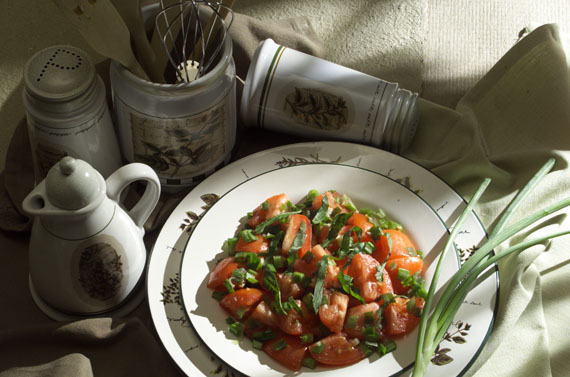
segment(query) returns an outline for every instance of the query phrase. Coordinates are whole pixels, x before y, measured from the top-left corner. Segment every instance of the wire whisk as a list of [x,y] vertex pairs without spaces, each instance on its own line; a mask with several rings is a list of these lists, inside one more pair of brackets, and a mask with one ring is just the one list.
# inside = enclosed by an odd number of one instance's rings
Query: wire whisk
[[163,45],[170,64],[174,69],[178,82],[188,82],[203,76],[214,62],[223,47],[234,17],[231,7],[234,1],[185,0],[167,4],[162,0],[160,2],[161,7],[155,19],[155,28]]

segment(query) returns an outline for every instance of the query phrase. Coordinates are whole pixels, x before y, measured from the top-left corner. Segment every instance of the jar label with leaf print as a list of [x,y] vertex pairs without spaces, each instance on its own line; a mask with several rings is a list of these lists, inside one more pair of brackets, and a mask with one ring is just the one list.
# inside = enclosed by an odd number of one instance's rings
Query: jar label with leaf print
[[226,132],[231,128],[223,126],[230,123],[227,101],[223,101],[197,114],[182,118],[162,118],[152,117],[131,109],[130,114],[130,128],[132,140],[132,160],[136,162],[142,162],[153,168],[163,183],[175,185],[179,184],[183,185],[199,180],[210,171],[226,163],[231,151],[231,143],[227,142],[230,137]]

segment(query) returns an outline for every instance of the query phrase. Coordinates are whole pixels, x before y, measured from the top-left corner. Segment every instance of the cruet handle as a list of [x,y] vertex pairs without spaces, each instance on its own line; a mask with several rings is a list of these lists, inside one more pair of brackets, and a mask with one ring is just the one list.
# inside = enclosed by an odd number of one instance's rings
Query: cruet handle
[[140,163],[131,163],[120,168],[108,177],[106,181],[107,192],[107,196],[118,203],[122,192],[128,185],[136,181],[141,180],[147,181],[147,185],[142,197],[128,213],[138,227],[142,228],[148,218],[157,204],[160,194],[160,182],[158,177],[154,170],[147,165]]

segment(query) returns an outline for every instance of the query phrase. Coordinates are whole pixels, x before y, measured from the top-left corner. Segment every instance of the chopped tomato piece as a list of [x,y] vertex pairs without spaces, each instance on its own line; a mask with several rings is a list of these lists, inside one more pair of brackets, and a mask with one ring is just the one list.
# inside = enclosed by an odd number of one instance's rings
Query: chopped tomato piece
[[[394,300],[396,301],[387,306],[385,311],[386,329],[388,335],[397,336],[409,333],[416,327],[420,320],[420,318],[415,315],[408,312],[406,305],[409,299],[399,297]],[[416,302],[416,306],[423,308],[423,299],[415,297]]]
[[252,216],[248,219],[247,223],[253,228],[254,228],[261,223],[285,211],[288,200],[289,200],[285,193],[281,193],[283,194],[276,195],[269,198],[252,211]]
[[329,329],[334,333],[340,333],[343,328],[349,300],[348,296],[342,293],[336,291],[331,293],[328,289],[324,294],[327,298],[329,303],[320,306],[318,313],[320,321]]
[[[393,259],[405,257],[409,257],[410,255],[408,248],[412,248],[415,252],[415,246],[409,237],[401,231],[391,229],[387,229],[382,232],[389,234],[392,241],[392,250],[389,259]],[[381,263],[385,261],[389,253],[388,241],[386,236],[381,236],[379,240],[375,242],[375,250],[372,255],[376,259]]]
[[301,223],[305,223],[305,237],[304,241],[302,245],[298,251],[299,258],[302,258],[306,252],[310,250],[312,245],[312,226],[311,222],[307,216],[300,214],[296,214],[289,217],[287,228],[283,241],[282,246],[282,251],[284,255],[288,255],[288,253],[300,229]]
[[[318,266],[318,262],[326,255],[331,255],[331,253],[320,245],[316,245],[311,249],[312,257],[310,260],[301,259],[297,259],[294,263],[294,270],[304,273],[309,279],[317,270]],[[325,287],[328,288],[335,286],[338,286],[338,280],[339,267],[337,267],[335,263],[328,263],[327,270],[325,278]]]
[[235,262],[233,257],[229,257],[224,259],[217,264],[214,269],[210,274],[208,280],[207,287],[214,290],[219,291],[225,291],[226,289],[224,284],[226,280],[231,277],[234,270],[238,268],[242,267],[242,264]]
[[252,252],[256,254],[263,252],[267,252],[269,248],[269,242],[261,235],[257,235],[257,240],[250,242],[248,242],[241,237],[239,237],[235,247],[235,252]]
[[[280,334],[275,338],[265,342],[262,349],[271,357],[284,366],[294,371],[296,371],[300,369],[302,365],[302,361],[308,349],[308,345],[302,343],[300,337],[284,334]],[[282,339],[288,344],[285,347],[279,346]]]
[[300,335],[304,333],[313,333],[318,325],[318,320],[315,314],[311,311],[308,308],[301,300],[295,300],[296,304],[300,307],[302,313],[298,313],[295,309],[290,310],[286,315],[278,315],[279,323],[279,328],[284,332],[291,335]]
[[359,346],[348,340],[344,334],[333,334],[315,343],[308,348],[312,357],[322,364],[338,366],[353,364],[365,358],[365,355]]
[[220,300],[220,305],[232,316],[237,319],[245,318],[257,305],[262,299],[263,293],[259,289],[253,288],[243,288],[228,294]]
[[391,292],[393,291],[390,277],[386,270],[383,271],[383,281],[380,283],[376,277],[377,267],[381,264],[370,255],[359,253],[354,256],[345,273],[353,278],[353,285],[358,288],[361,296],[367,303],[376,300],[380,295]]
[[357,226],[361,229],[362,229],[363,234],[367,233],[374,225],[375,224],[371,223],[366,215],[355,212],[351,216],[348,220],[346,224],[350,227]]
[[408,291],[409,287],[404,287],[401,282],[398,278],[398,269],[404,269],[409,271],[411,275],[419,271],[423,276],[423,260],[418,257],[411,257],[409,256],[404,258],[390,259],[385,267],[385,271],[388,271],[392,284],[395,294],[403,294]]
[[341,206],[338,201],[339,194],[335,191],[328,191],[319,195],[313,199],[311,209],[313,210],[317,210],[321,208],[323,203],[323,198],[326,196],[328,200],[329,209],[331,210],[338,207],[342,207]]
[[255,308],[251,313],[249,318],[256,320],[262,325],[273,327],[279,327],[279,322],[277,314],[271,309],[269,304],[264,301],[260,301]]
[[281,294],[282,301],[286,301],[289,297],[293,297],[294,299],[298,299],[302,297],[305,291],[302,284],[295,282],[294,278],[292,273],[278,273],[277,278]]
[[375,324],[378,320],[378,313],[377,313],[380,308],[379,304],[375,302],[370,302],[370,303],[358,305],[350,308],[347,312],[346,319],[343,331],[351,338],[355,338],[364,339],[363,330],[367,324],[366,325],[365,319],[366,313],[371,313],[371,315]]

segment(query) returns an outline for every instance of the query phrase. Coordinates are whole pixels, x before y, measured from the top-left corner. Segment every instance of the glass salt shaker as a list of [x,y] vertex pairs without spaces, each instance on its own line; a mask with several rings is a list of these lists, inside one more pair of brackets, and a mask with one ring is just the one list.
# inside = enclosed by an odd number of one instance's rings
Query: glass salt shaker
[[30,143],[33,157],[35,182],[39,182],[44,178],[51,167],[65,156],[69,156],[86,161],[90,164],[106,178],[122,165],[122,158],[106,99],[104,84],[87,53],[73,46],[59,45],[41,50],[31,57],[24,68],[24,85],[23,98],[26,109],[26,113]]

